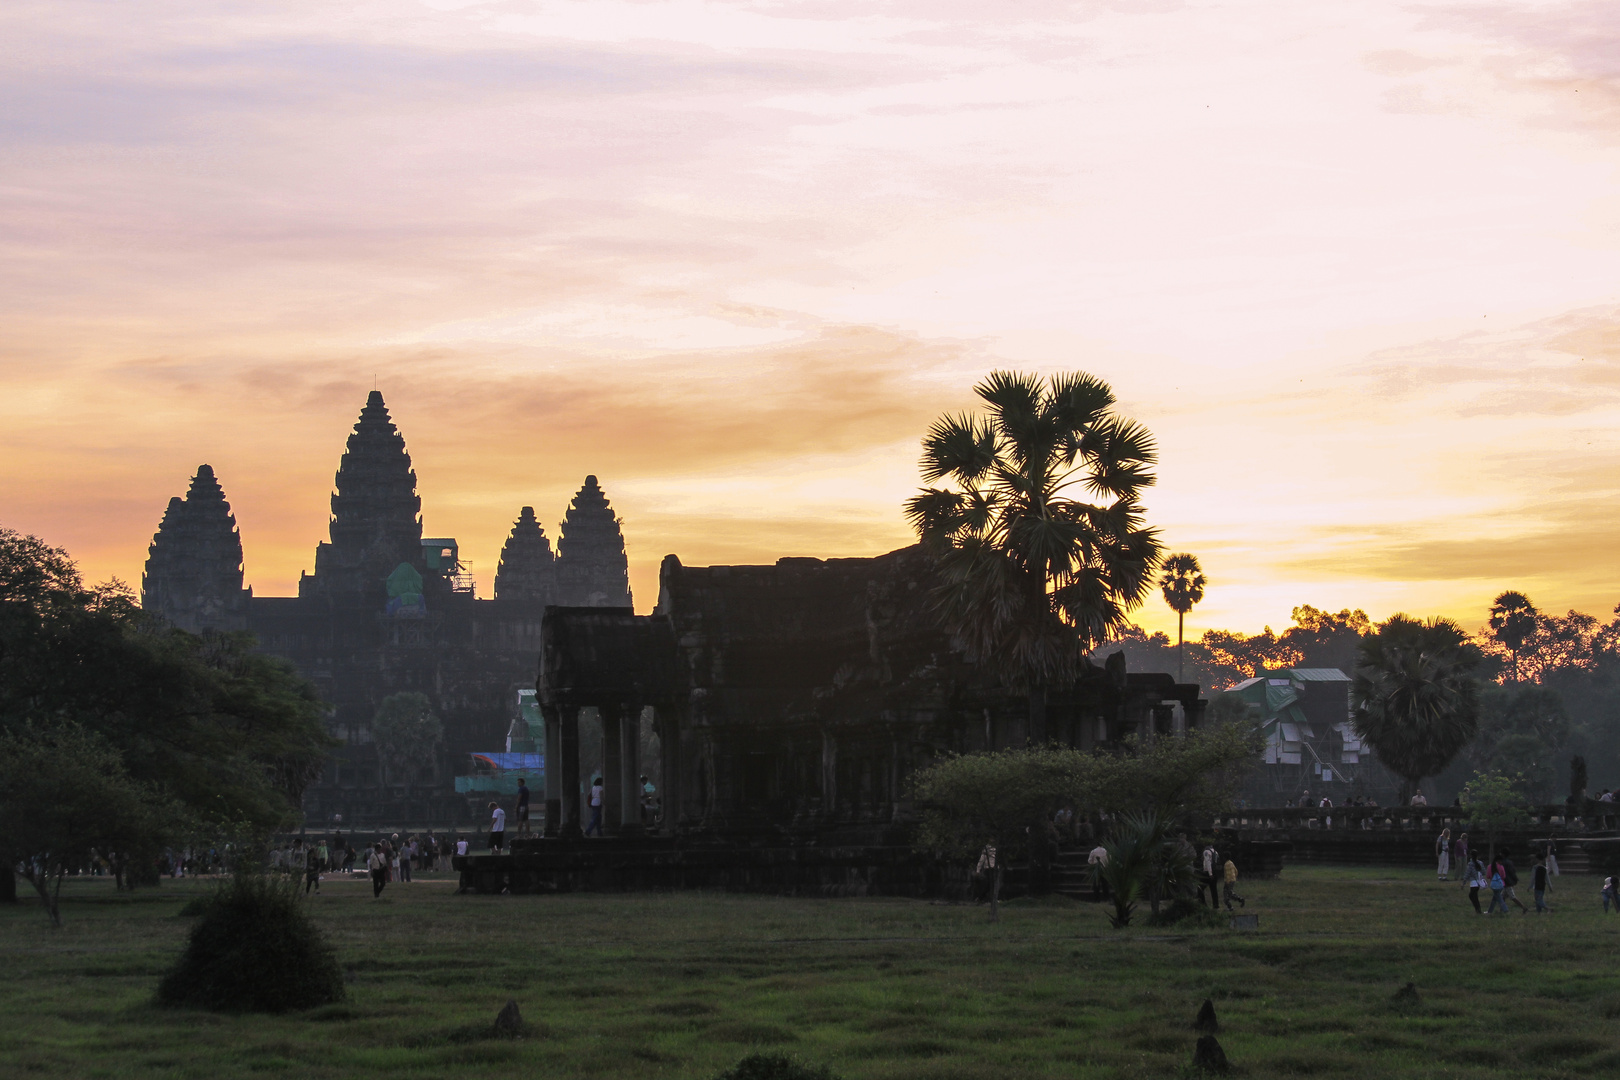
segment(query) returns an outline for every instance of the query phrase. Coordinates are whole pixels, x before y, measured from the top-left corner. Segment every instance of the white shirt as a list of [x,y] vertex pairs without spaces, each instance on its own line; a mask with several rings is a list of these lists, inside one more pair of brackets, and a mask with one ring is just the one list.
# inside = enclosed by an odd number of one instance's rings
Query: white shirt
[[493,812],[492,822],[490,830],[493,833],[504,832],[505,822],[505,813],[504,809],[497,807]]
[[466,856],[469,844],[468,840],[459,840],[456,844],[456,855]]
[[590,805],[594,807],[601,805],[601,801],[603,790],[603,785],[594,785],[590,791]]

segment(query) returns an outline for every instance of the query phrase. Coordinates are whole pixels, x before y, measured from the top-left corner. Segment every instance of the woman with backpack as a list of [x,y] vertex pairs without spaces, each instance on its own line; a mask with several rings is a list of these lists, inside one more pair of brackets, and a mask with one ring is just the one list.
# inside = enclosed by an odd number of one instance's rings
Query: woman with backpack
[[1503,894],[1506,884],[1506,870],[1499,861],[1493,861],[1486,873],[1487,886],[1491,889],[1492,895],[1486,914],[1494,913],[1499,904],[1504,915],[1508,913]]

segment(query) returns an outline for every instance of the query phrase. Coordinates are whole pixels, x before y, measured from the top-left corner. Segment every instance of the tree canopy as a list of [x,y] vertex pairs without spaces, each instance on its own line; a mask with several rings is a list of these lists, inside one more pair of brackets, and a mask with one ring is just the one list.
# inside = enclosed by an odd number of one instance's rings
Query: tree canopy
[[924,489],[905,508],[921,539],[939,553],[941,611],[958,645],[974,660],[991,663],[1014,685],[1040,687],[1074,677],[1088,649],[1124,628],[1127,613],[1143,602],[1161,551],[1156,530],[1145,527],[1141,493],[1154,482],[1155,442],[1146,428],[1113,412],[1116,398],[1106,382],[1081,372],[1047,378],[996,371],[974,389],[987,408],[985,415],[946,416],[932,425],[923,442],[922,470],[925,481],[945,484]]
[[312,685],[283,660],[258,653],[249,634],[189,634],[167,625],[138,609],[128,588],[116,582],[87,588],[66,552],[12,530],[0,529],[0,731],[83,729],[113,751],[127,777],[178,803],[198,824],[268,831],[296,820],[303,788],[318,775],[333,741],[324,730],[325,709]]
[[1442,771],[1473,739],[1478,723],[1478,687],[1474,672],[1480,661],[1478,650],[1458,624],[1446,619],[1423,621],[1397,614],[1363,640],[1351,689],[1352,721],[1358,733],[1371,745],[1381,762],[1403,780],[1403,803],[1425,779]]
[[433,713],[430,699],[420,692],[399,692],[382,700],[369,728],[380,758],[395,780],[408,781],[415,776],[423,761],[428,760],[443,737],[443,725]]

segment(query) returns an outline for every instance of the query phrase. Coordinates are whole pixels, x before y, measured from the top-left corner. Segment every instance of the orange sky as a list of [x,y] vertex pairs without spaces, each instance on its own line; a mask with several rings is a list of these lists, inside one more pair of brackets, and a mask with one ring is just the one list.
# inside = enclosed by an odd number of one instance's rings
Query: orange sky
[[[534,505],[551,533],[585,472],[596,472],[625,523],[638,608],[651,607],[663,554],[694,563],[877,553],[909,541],[899,503],[916,488],[920,431],[991,368],[1086,369],[1106,377],[1162,442],[1161,481],[1148,503],[1170,546],[1202,556],[1212,587],[1188,628],[1284,626],[1294,604],[1451,614],[1477,626],[1494,592],[1517,586],[1546,608],[1608,612],[1620,599],[1620,61],[1620,22],[1605,3],[1304,5],[1283,3],[526,3],[149,3],[126,12],[70,1],[0,7],[0,313],[1,522],[68,547],[92,577],[137,577],[162,508],[202,461],[217,469],[243,529],[249,581],[262,596],[290,592],[324,534],[326,499],[344,438],[375,380],[416,461],[428,533],[458,537],[486,596],[500,543],[521,505]],[[1153,603],[1142,621],[1173,628],[1171,613]]]

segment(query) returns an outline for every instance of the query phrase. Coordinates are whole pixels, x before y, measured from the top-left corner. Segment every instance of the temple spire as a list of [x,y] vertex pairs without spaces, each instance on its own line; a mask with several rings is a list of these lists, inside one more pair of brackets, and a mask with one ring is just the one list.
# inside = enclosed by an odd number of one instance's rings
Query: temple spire
[[531,506],[524,506],[503,547],[494,583],[494,599],[530,603],[542,606],[555,601],[555,561],[550,543]]
[[331,498],[330,542],[318,545],[315,572],[301,583],[300,592],[378,599],[385,595],[385,580],[401,562],[422,569],[420,499],[416,492],[416,478],[402,435],[394,425],[380,391],[372,390],[349,438],[335,478],[336,491]]
[[557,570],[559,604],[575,606],[631,607],[632,599],[628,581],[627,561],[621,525],[594,475],[588,475],[568,510],[559,534]]
[[142,607],[191,632],[246,629],[248,590],[243,588],[243,555],[240,534],[229,505],[211,467],[205,463],[197,469],[184,499],[172,497],[152,542],[142,579]]

